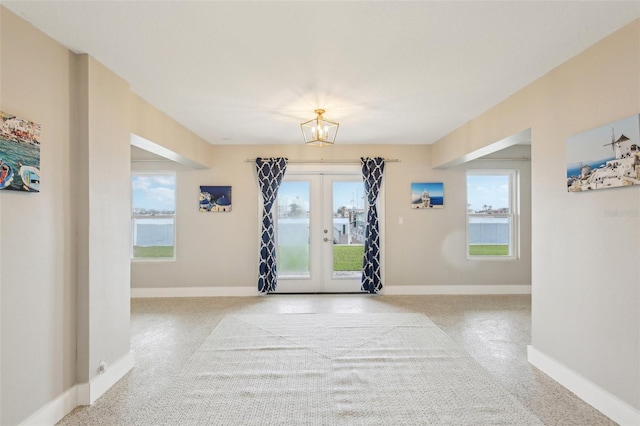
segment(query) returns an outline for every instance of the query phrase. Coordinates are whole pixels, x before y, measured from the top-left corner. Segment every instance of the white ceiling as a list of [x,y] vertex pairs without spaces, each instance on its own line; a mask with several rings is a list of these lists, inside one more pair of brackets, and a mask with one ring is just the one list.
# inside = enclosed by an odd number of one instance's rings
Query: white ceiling
[[302,139],[299,123],[312,118],[314,108],[326,108],[325,117],[341,123],[337,139],[338,144],[432,143],[611,33],[640,16],[640,1],[596,1],[522,1],[322,2],[154,1],[48,1],[0,1],[7,7],[76,53],[90,54],[130,83],[131,90],[212,144],[299,144]]

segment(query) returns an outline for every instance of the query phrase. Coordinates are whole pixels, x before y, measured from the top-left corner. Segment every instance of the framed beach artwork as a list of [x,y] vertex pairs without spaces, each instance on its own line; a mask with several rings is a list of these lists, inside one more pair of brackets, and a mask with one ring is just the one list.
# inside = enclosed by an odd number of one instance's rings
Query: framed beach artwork
[[40,125],[4,112],[0,112],[0,190],[13,190],[31,192],[40,192]]
[[200,186],[199,209],[202,212],[230,212],[232,207],[231,200],[231,186]]
[[640,113],[570,137],[566,140],[567,160],[567,192],[578,192],[591,190],[640,185]]
[[444,201],[443,182],[428,182],[424,183],[411,183],[411,209],[440,209],[444,207]]

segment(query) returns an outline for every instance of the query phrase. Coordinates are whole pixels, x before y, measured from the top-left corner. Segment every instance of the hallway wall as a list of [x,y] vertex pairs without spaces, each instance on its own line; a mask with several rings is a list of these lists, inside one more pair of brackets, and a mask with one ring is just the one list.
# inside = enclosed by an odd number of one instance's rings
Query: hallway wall
[[2,9],[0,16],[1,93],[0,110],[41,124],[41,192],[36,194],[8,191],[1,192],[0,233],[1,304],[1,387],[2,425],[15,425],[76,383],[76,265],[77,245],[74,238],[77,216],[73,194],[75,171],[72,128],[74,120],[72,93],[73,54],[36,30],[6,9]]
[[[182,159],[193,164],[199,163],[193,156],[211,158],[211,146],[131,93],[128,83],[90,56],[74,54],[5,8],[0,7],[0,110],[41,125],[40,171],[42,180],[40,193],[0,191],[0,324],[0,425],[12,426],[28,420],[38,424],[55,423],[60,413],[91,402],[98,397],[133,366],[129,337],[130,259],[129,244],[131,204],[130,149],[133,118],[138,119],[134,129],[143,135],[152,134],[159,116],[165,134],[180,137]],[[98,374],[101,361],[107,364],[105,374]]]
[[583,193],[568,193],[566,187],[566,141],[570,136],[640,113],[640,21],[636,20],[565,63],[433,145],[433,166],[443,165],[523,129],[532,128],[532,231],[533,351],[545,356],[569,377],[575,376],[598,387],[584,394],[614,395],[609,402],[631,417],[640,418],[640,262],[640,219],[640,187],[607,189]]

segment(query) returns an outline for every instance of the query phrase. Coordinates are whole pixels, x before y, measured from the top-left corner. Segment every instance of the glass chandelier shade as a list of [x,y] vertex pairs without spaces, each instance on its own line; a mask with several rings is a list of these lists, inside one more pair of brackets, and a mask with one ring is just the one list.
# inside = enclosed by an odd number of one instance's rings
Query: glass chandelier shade
[[326,111],[322,109],[317,109],[313,112],[317,113],[317,117],[301,124],[302,133],[304,138],[305,144],[315,146],[325,146],[334,144],[337,133],[339,127],[339,123],[324,119],[323,115]]

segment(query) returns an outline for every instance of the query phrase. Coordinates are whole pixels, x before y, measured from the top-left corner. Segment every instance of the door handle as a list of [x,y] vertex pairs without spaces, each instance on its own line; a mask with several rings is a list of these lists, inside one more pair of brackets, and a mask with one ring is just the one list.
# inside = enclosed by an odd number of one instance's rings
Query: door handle
[[326,236],[324,239],[324,242],[328,242],[329,240]]

